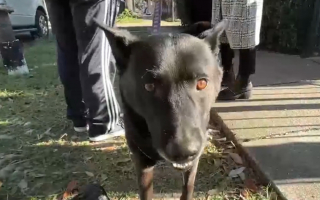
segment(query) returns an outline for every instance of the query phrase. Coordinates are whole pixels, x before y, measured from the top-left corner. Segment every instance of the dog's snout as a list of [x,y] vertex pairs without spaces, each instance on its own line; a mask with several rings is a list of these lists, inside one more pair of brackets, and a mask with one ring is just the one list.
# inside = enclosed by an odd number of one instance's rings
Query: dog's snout
[[182,145],[178,144],[170,143],[167,147],[167,153],[171,160],[177,162],[182,162],[194,160],[198,153],[198,149],[197,144],[190,144],[187,146]]
[[170,160],[174,161],[175,162],[185,162],[194,160],[197,156],[201,150],[202,145],[202,141],[198,139],[192,138],[189,139],[177,140],[170,141],[166,148],[166,153]]

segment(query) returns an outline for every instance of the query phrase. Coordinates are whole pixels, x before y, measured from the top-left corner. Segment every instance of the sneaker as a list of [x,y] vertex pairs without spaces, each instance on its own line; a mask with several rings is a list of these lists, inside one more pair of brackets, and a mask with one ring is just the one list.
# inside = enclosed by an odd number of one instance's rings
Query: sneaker
[[125,131],[121,122],[120,122],[115,125],[115,127],[110,132],[106,133],[105,132],[107,131],[103,131],[104,134],[99,135],[95,134],[101,132],[101,128],[106,128],[103,126],[94,126],[92,127],[98,127],[93,129],[100,129],[100,131],[96,130],[92,130],[90,127],[89,134],[89,140],[93,142],[98,142],[100,141],[113,139],[115,137],[123,136],[125,135]]
[[82,119],[78,120],[73,120],[73,122],[74,130],[79,133],[82,133],[88,131],[88,126],[86,120]]

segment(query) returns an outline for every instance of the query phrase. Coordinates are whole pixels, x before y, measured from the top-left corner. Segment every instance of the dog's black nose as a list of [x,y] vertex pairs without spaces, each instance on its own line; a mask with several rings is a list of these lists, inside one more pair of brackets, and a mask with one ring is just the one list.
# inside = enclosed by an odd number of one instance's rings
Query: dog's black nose
[[171,160],[175,162],[184,162],[193,161],[196,157],[201,149],[201,142],[196,140],[197,141],[189,141],[186,140],[178,142],[174,141],[173,141],[168,144],[166,148],[166,153],[170,160]]

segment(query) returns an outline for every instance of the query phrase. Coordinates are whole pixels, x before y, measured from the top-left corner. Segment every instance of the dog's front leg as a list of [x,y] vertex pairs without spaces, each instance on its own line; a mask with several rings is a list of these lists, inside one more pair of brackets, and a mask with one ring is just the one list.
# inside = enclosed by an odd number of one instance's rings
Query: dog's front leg
[[133,162],[134,161],[137,174],[139,189],[139,195],[141,200],[151,200],[153,197],[153,173],[154,165],[151,161],[151,163],[146,160],[142,158],[137,155],[133,155],[132,158]]
[[180,198],[180,200],[190,200],[193,198],[194,186],[196,176],[198,167],[199,160],[197,160],[196,162],[195,160],[193,167],[189,170],[183,173],[183,183],[182,194]]

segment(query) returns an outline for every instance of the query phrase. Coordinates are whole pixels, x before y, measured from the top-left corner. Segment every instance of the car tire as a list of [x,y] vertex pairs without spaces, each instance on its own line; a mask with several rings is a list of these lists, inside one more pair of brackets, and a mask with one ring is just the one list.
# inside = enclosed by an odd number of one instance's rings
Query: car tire
[[40,37],[38,38],[44,37],[48,37],[49,35],[49,23],[47,15],[42,11],[41,10],[37,10],[36,12],[35,21],[35,27],[38,29],[35,31],[31,32],[31,36],[34,38]]

